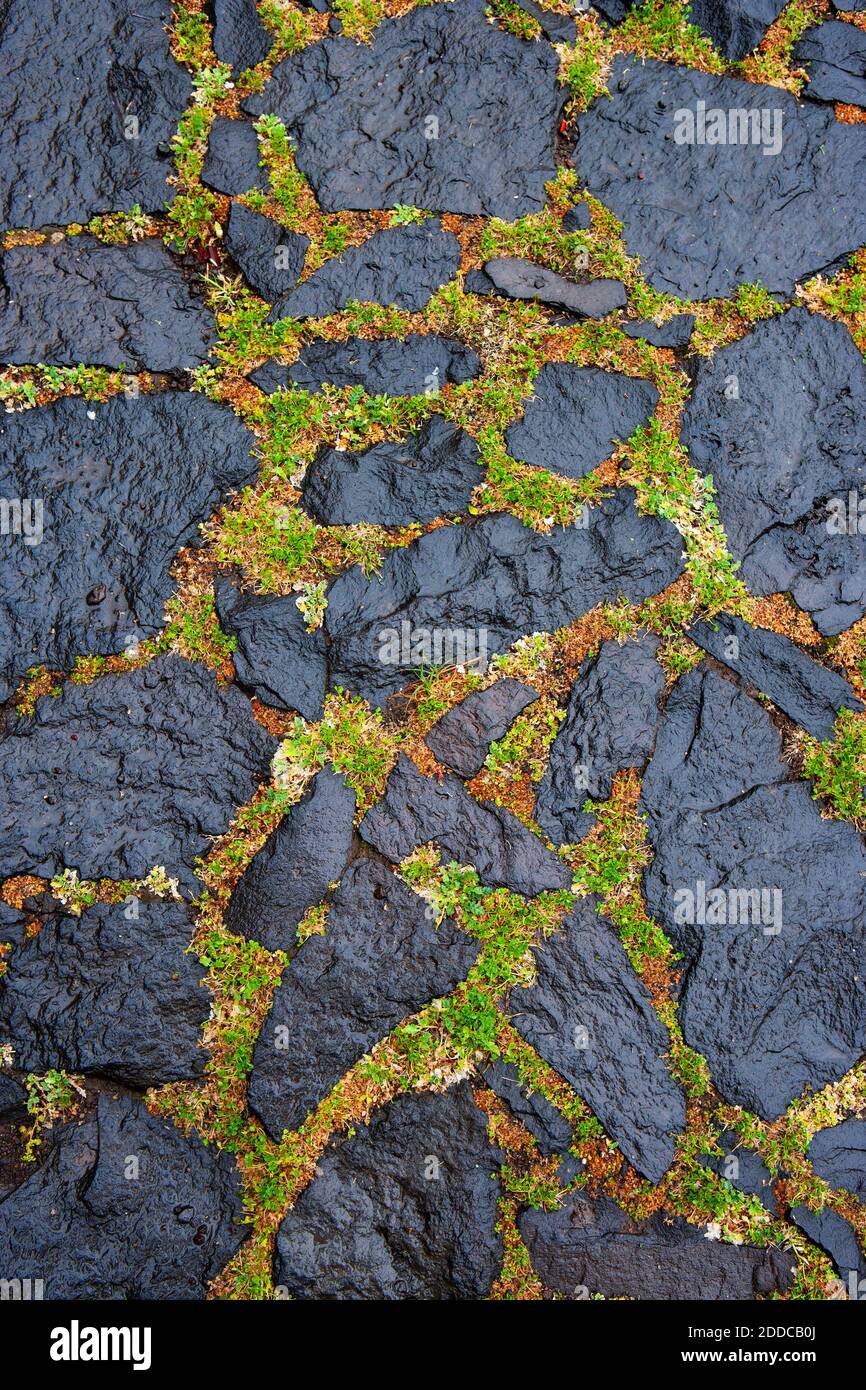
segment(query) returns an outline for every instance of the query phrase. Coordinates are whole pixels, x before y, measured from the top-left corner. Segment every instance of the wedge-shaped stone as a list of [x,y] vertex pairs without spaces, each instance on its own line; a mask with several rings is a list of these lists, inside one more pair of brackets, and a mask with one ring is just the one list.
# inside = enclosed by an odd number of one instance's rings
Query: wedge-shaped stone
[[233,657],[237,678],[243,685],[251,688],[262,702],[280,709],[295,709],[310,721],[321,717],[327,681],[327,655],[322,629],[308,630],[305,619],[298,608],[296,595],[277,596],[245,594],[227,577],[219,576],[214,585],[216,611],[222,628],[237,641]]
[[539,697],[534,689],[510,678],[503,678],[484,690],[473,692],[439,719],[426,736],[425,742],[438,759],[463,777],[472,777],[481,770],[492,742],[502,738],[518,715]]
[[317,392],[327,383],[340,387],[360,384],[368,394],[399,396],[433,393],[450,384],[460,384],[480,374],[481,364],[478,355],[459,341],[434,334],[410,334],[404,339],[369,340],[349,337],[345,342],[316,341],[303,347],[298,360],[287,367],[270,361],[250,374],[250,379],[266,393],[298,387]]

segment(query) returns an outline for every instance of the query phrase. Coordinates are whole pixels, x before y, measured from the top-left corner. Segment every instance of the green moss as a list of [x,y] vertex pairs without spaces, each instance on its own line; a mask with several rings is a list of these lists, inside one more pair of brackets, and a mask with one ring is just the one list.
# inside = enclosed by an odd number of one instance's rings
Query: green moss
[[827,802],[834,816],[860,823],[866,816],[866,799],[863,794],[866,783],[866,720],[855,712],[844,709],[838,715],[832,740],[821,742],[807,735],[804,742],[804,775],[814,781],[813,796]]

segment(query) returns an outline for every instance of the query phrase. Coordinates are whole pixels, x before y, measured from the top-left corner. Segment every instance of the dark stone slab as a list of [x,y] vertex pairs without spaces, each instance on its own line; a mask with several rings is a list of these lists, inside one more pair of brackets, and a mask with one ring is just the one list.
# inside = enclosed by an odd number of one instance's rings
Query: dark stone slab
[[707,1240],[705,1231],[663,1211],[638,1224],[605,1196],[594,1201],[581,1192],[571,1192],[554,1213],[528,1209],[519,1217],[518,1225],[529,1250],[531,1261],[547,1288],[574,1298],[585,1298],[588,1293],[600,1293],[609,1298],[627,1298],[656,1301],[743,1301],[790,1289],[796,1264],[790,1252]]
[[659,348],[684,349],[688,347],[695,322],[695,316],[691,314],[680,314],[674,316],[660,327],[651,321],[636,321],[625,324],[623,330],[629,337],[642,339]]
[[484,266],[484,272],[496,292],[517,300],[536,300],[551,307],[584,317],[599,319],[626,305],[627,293],[623,284],[616,279],[599,279],[578,283],[533,262],[521,258],[499,257],[487,261]]
[[255,189],[265,191],[268,183],[268,174],[260,164],[261,157],[257,134],[251,123],[241,119],[218,116],[214,120],[208,137],[208,147],[201,174],[202,181],[215,191],[230,195],[240,195]]
[[790,1217],[810,1239],[829,1255],[840,1278],[848,1285],[849,1281],[856,1286],[866,1275],[866,1260],[854,1229],[847,1221],[829,1208],[824,1208],[817,1213],[805,1206],[795,1206],[790,1209]]
[[495,1229],[500,1184],[493,1172],[502,1155],[487,1142],[485,1117],[473,1103],[467,1082],[461,1082],[443,1095],[427,1093],[400,1096],[343,1143],[331,1146],[319,1161],[316,1177],[286,1216],[277,1234],[274,1283],[294,1298],[323,1300],[481,1300],[487,1298],[502,1263],[502,1239]]
[[673,1160],[676,1135],[685,1127],[685,1102],[681,1089],[672,1079],[663,1059],[671,1040],[652,1006],[648,989],[635,973],[615,930],[597,912],[597,897],[579,899],[559,930],[536,953],[537,979],[532,987],[511,990],[510,1010],[515,1028],[586,1101],[631,1165],[652,1182],[659,1182]]
[[23,1110],[27,1101],[27,1093],[24,1087],[12,1077],[0,1075],[0,1117],[5,1117],[14,1113],[19,1110]]
[[266,778],[276,743],[252,717],[247,700],[234,688],[219,686],[210,670],[167,654],[128,674],[107,676],[89,685],[65,684],[59,696],[40,699],[35,716],[18,719],[0,743],[6,775],[0,793],[0,876],[32,873],[49,878],[66,866],[77,868],[81,878],[142,878],[157,864],[191,890],[199,888],[193,872],[195,857],[208,851],[212,837],[226,832],[236,808],[246,803]]
[[373,209],[404,204],[441,211],[496,216],[511,220],[543,209],[545,183],[555,176],[554,138],[565,92],[557,82],[558,57],[546,43],[528,43],[487,22],[483,0],[468,0],[457,9],[421,8],[379,24],[366,47],[347,37],[330,38],[280,62],[263,92],[243,103],[251,114],[276,113],[298,145],[298,165],[311,181],[323,210]]
[[273,304],[269,323],[286,316],[297,319],[326,316],[343,309],[350,300],[390,305],[413,311],[422,309],[436,290],[451,279],[459,267],[460,247],[454,234],[442,230],[438,219],[427,219],[422,223],[388,228],[375,233],[360,246],[350,248],[340,257],[328,261],[306,281]]
[[289,232],[278,223],[237,203],[233,203],[230,208],[224,242],[225,246],[254,290],[270,302],[295,287],[303,269],[309,238],[303,235]]
[[866,484],[866,367],[845,326],[798,308],[760,324],[740,341],[720,350],[696,369],[693,392],[684,412],[682,436],[695,467],[713,476],[720,514],[733,555],[742,562],[742,577],[753,594],[762,595],[788,590],[824,634],[838,634],[866,613],[866,535],[847,533],[849,492]]
[[362,452],[322,448],[307,468],[302,487],[302,507],[312,517],[323,524],[336,525],[368,522],[385,526],[401,526],[466,512],[475,488],[482,482],[485,473],[478,462],[480,451],[474,439],[464,430],[436,415],[401,442],[382,442]]
[[510,426],[506,434],[506,446],[512,457],[576,479],[582,478],[613,453],[616,441],[625,442],[637,428],[646,424],[658,401],[658,390],[648,381],[590,367],[579,367],[565,363],[547,363],[534,381],[533,395],[527,404],[523,418]]
[[8,970],[0,980],[0,1040],[14,1045],[16,1064],[23,1070],[42,1073],[53,1067],[76,1073],[98,1072],[131,1086],[148,1086],[198,1076],[204,1071],[207,1055],[199,1045],[201,1028],[211,1013],[211,996],[201,983],[205,967],[188,951],[193,929],[184,903],[131,900],[117,905],[97,904],[78,917],[64,915],[49,919],[8,958]]
[[851,13],[859,11],[862,7],[862,0],[831,0],[832,6],[835,12]]
[[711,38],[719,52],[731,61],[740,61],[759,45],[767,29],[778,17],[784,7],[784,0],[690,0],[689,9],[690,22],[696,25]]
[[809,1149],[809,1157],[817,1174],[835,1188],[841,1188],[855,1195],[862,1201],[866,1201],[866,1119],[849,1118],[830,1128],[820,1131],[813,1137]]
[[[74,1120],[53,1130],[54,1148],[42,1166],[0,1203],[0,1267],[14,1270],[18,1278],[43,1279],[45,1299],[102,1300],[203,1300],[209,1283],[239,1249],[250,1228],[244,1225],[239,1179],[232,1155],[203,1145],[194,1131],[186,1138],[171,1121],[151,1116],[140,1101],[126,1097],[111,1099],[103,1093],[98,1100],[96,1116],[79,1125]],[[131,1177],[133,1158],[137,1166],[137,1177]]]
[[649,910],[685,958],[679,1015],[686,1041],[706,1057],[716,1086],[726,1099],[774,1121],[807,1085],[812,1091],[840,1078],[862,1054],[866,1043],[866,1003],[856,983],[866,972],[866,935],[864,931],[866,855],[861,838],[850,824],[823,818],[806,785],[792,778],[780,755],[781,738],[763,707],[714,671],[698,668],[681,677],[668,699],[652,760],[643,779],[641,803],[655,857],[644,879]]
[[863,706],[846,679],[809,657],[786,637],[766,629],[753,627],[735,616],[719,613],[710,621],[699,622],[689,629],[688,635],[696,644],[735,671],[746,681],[769,697],[790,718],[818,738],[823,740],[832,739],[836,717],[842,708],[862,710]]
[[180,547],[201,545],[199,526],[234,489],[253,480],[259,467],[251,452],[255,438],[230,409],[197,394],[169,391],[127,399],[116,395],[102,405],[71,396],[26,412],[0,416],[0,497],[30,500],[20,513],[21,533],[4,536],[0,548],[0,699],[7,699],[28,667],[45,662],[50,669],[69,668],[77,655],[112,654],[163,628],[165,603],[175,588],[168,571]]
[[862,106],[866,105],[866,33],[856,25],[843,21],[831,20],[808,30],[794,47],[791,57],[794,64],[805,68],[809,79],[803,95],[822,101],[848,103]]
[[[729,295],[740,282],[760,282],[770,291],[790,295],[795,282],[821,270],[866,241],[866,206],[858,193],[866,178],[866,130],[836,122],[832,112],[798,102],[780,89],[620,55],[607,82],[613,98],[597,100],[577,121],[579,139],[574,162],[580,179],[623,223],[628,252],[641,258],[643,272],[654,288],[689,300]],[[675,137],[689,134],[678,111],[696,112],[701,101],[707,110],[738,111],[767,113],[769,139],[765,148],[774,148],[773,129],[782,139],[778,153],[766,155],[761,144],[678,143]],[[781,112],[780,129],[772,113]]]
[[394,863],[400,863],[418,846],[435,840],[447,861],[474,865],[482,883],[492,887],[504,887],[527,896],[569,887],[573,878],[567,866],[509,812],[491,802],[480,803],[470,796],[459,779],[448,774],[441,779],[424,777],[406,756],[400,753],[382,799],[366,814],[359,826],[361,836]]
[[482,365],[477,354],[458,340],[431,334],[410,334],[404,339],[368,340],[353,337],[343,342],[317,341],[303,347],[299,359],[287,367],[270,361],[250,374],[250,379],[266,393],[297,387],[317,392],[326,382],[338,387],[360,384],[368,394],[403,396],[435,393],[446,384],[461,384],[479,375]]
[[481,1070],[481,1079],[496,1095],[505,1100],[513,1114],[538,1141],[540,1151],[546,1157],[568,1150],[573,1138],[572,1125],[540,1092],[531,1090],[522,1084],[516,1068],[500,1059]]
[[214,24],[213,35],[213,47],[218,60],[231,66],[237,74],[254,67],[269,55],[275,39],[263,24],[254,0],[214,0],[213,7]]
[[536,690],[506,676],[485,690],[475,691],[441,717],[425,737],[425,742],[440,762],[456,771],[461,777],[472,777],[481,770],[492,742],[502,738],[520,713],[538,698]]
[[525,633],[554,631],[622,592],[635,603],[667,587],[682,571],[682,541],[672,524],[636,512],[633,491],[624,487],[586,514],[587,526],[555,527],[548,535],[535,533],[508,514],[490,515],[472,523],[439,528],[402,549],[386,553],[380,576],[369,580],[357,566],[337,578],[329,590],[326,624],[330,638],[331,681],[378,703],[407,682],[411,672],[425,666],[462,663],[480,666]]
[[769,1171],[757,1153],[742,1146],[742,1142],[735,1131],[723,1131],[718,1137],[718,1144],[722,1154],[706,1153],[699,1156],[700,1163],[728,1181],[740,1191],[757,1196],[765,1208],[775,1215],[779,1214],[775,1198],[772,1179]]
[[295,709],[307,720],[317,720],[322,713],[327,682],[327,656],[322,629],[308,630],[303,616],[297,606],[296,595],[268,596],[242,594],[238,586],[225,576],[218,576],[214,585],[215,605],[221,628],[237,642],[233,657],[237,679],[241,684],[252,689],[262,702],[282,710]]
[[594,826],[596,817],[582,809],[587,800],[605,801],[610,797],[615,773],[624,768],[643,768],[652,750],[659,716],[659,701],[665,684],[664,674],[656,659],[659,641],[649,633],[622,645],[613,640],[603,643],[596,659],[586,659],[570,694],[566,716],[552,744],[548,766],[538,786],[535,819],[555,844],[578,843]]
[[571,208],[565,213],[562,223],[562,230],[568,234],[583,230],[590,230],[592,223],[591,212],[587,203],[583,201]]
[[140,206],[147,211],[159,211],[173,199],[165,178],[171,173],[169,142],[192,95],[191,76],[171,59],[167,29],[171,8],[158,0],[94,0],[84,15],[64,0],[8,0],[0,36],[0,229],[88,222],[95,215]]
[[18,364],[74,365],[81,362],[108,367],[163,372],[198,366],[206,360],[217,335],[213,317],[192,290],[160,239],[151,238],[125,246],[107,245],[85,234],[53,244],[13,247],[0,255],[0,361]]
[[296,945],[296,929],[306,910],[324,900],[330,884],[340,878],[352,850],[352,826],[356,796],[337,773],[324,769],[315,776],[299,802],[284,817],[242,875],[234,891],[224,919],[230,931],[263,944],[269,949],[291,951]]
[[449,994],[466,976],[481,947],[447,919],[437,926],[424,901],[378,861],[364,859],[348,869],[330,905],[325,935],[310,935],[283,976],[256,1045],[249,1087],[249,1103],[273,1139],[279,1140],[284,1130],[296,1130],[350,1068],[399,1023],[433,999]]

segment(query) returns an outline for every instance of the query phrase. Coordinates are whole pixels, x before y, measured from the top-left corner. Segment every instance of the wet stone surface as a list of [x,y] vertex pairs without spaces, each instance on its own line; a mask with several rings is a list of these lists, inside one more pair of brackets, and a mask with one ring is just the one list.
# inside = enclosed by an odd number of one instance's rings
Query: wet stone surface
[[439,719],[424,740],[440,762],[456,771],[461,777],[472,777],[481,770],[492,742],[502,738],[518,715],[538,698],[536,690],[512,679],[504,677],[486,690],[473,692]]
[[599,279],[578,283],[530,261],[518,258],[500,257],[487,261],[482,272],[490,282],[491,290],[513,299],[532,300],[583,317],[599,319],[626,305],[627,297],[624,285],[616,279]]
[[834,1188],[841,1188],[855,1195],[862,1201],[866,1200],[866,1120],[850,1118],[830,1128],[818,1132],[813,1138],[809,1147],[809,1157],[817,1174]]
[[294,709],[311,721],[320,718],[327,684],[327,659],[324,637],[321,629],[308,630],[305,619],[298,608],[296,595],[268,596],[242,593],[240,586],[225,576],[219,576],[214,585],[215,605],[221,628],[236,641],[233,659],[237,679],[241,685],[252,690],[263,703],[284,710]]
[[792,56],[795,62],[806,69],[809,79],[803,95],[822,101],[866,105],[866,33],[855,25],[841,21],[831,20],[815,28],[808,30],[795,46]]
[[302,271],[309,242],[307,237],[287,231],[276,222],[237,203],[233,203],[230,209],[225,237],[225,245],[252,288],[270,302],[288,292],[297,282]]
[[286,367],[274,361],[266,363],[250,374],[250,379],[266,393],[298,387],[310,391],[318,391],[326,383],[339,387],[360,384],[369,395],[407,396],[434,393],[447,384],[461,384],[480,374],[481,364],[478,355],[459,341],[432,334],[410,334],[403,340],[349,338],[345,343],[319,341],[304,346],[297,361]]
[[202,171],[202,181],[215,191],[230,195],[241,195],[255,189],[264,191],[268,185],[267,171],[260,165],[260,152],[258,138],[251,122],[218,115],[214,121],[209,134],[207,151]]
[[254,0],[214,0],[213,7],[214,24],[213,33],[213,45],[218,62],[230,64],[238,75],[246,69],[254,67],[269,55],[274,42],[273,37],[262,22]]
[[487,1298],[502,1261],[502,1237],[495,1229],[499,1183],[492,1175],[499,1155],[487,1142],[485,1117],[473,1103],[468,1083],[462,1081],[444,1094],[402,1095],[377,1113],[354,1136],[328,1149],[318,1163],[317,1175],[284,1220],[277,1234],[274,1283],[293,1297],[305,1299],[376,1300],[416,1299],[471,1300]]

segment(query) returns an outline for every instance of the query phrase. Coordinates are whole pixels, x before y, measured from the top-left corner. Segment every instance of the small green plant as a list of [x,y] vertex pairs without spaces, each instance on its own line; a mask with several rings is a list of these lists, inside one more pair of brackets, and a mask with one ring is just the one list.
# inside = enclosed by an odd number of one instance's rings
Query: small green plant
[[813,796],[827,802],[834,816],[861,824],[866,820],[866,798],[863,791],[866,786],[866,720],[854,711],[843,709],[838,716],[832,741],[820,742],[810,736],[806,738],[804,749],[804,775],[814,781]]

